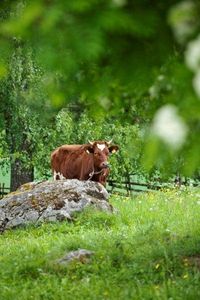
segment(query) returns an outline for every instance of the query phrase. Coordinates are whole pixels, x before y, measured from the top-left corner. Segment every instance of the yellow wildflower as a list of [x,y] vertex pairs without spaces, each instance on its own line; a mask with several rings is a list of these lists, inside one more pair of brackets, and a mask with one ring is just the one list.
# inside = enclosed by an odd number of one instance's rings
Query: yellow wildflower
[[159,262],[158,265],[157,263],[155,267],[157,270],[160,266]]

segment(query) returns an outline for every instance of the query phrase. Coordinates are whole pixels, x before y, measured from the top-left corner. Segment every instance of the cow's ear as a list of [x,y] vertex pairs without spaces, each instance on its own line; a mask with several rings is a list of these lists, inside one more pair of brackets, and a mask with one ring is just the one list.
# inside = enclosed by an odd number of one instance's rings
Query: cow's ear
[[85,145],[85,150],[88,154],[93,153],[94,153],[93,147],[91,145],[87,145],[86,147]]
[[109,151],[110,153],[114,153],[118,151],[119,149],[119,147],[117,145],[113,145],[109,147]]

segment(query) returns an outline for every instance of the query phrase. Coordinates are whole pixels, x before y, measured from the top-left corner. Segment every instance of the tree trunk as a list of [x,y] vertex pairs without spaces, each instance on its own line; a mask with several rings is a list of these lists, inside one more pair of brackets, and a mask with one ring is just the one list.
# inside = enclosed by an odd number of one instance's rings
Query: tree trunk
[[33,167],[27,168],[24,165],[21,160],[17,159],[15,161],[11,163],[11,181],[10,186],[11,192],[14,191],[20,186],[25,183],[30,182],[34,180],[34,169]]

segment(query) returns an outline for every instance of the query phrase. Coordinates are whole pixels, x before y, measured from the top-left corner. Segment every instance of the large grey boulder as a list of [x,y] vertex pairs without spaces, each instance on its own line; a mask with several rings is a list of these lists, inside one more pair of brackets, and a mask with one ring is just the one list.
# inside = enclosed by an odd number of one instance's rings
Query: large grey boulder
[[105,188],[101,184],[90,181],[80,181],[75,179],[71,180],[48,181],[37,183],[35,182],[26,184],[21,187],[15,192],[9,194],[0,201],[0,231],[2,232],[6,229],[13,228],[22,225],[39,222],[65,220],[72,220],[73,213],[83,211],[86,207],[91,206],[105,211],[112,212],[112,207],[108,202],[108,194]]

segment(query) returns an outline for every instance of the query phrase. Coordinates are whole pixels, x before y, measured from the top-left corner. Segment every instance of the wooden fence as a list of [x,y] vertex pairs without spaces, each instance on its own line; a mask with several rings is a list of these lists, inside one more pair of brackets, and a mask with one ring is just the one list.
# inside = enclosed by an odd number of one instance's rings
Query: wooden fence
[[142,192],[154,190],[158,190],[169,186],[169,184],[161,184],[151,183],[147,183],[141,182],[143,183],[138,182],[124,181],[120,182],[113,180],[108,180],[108,184],[107,188],[112,194],[112,192],[125,193],[129,194],[132,192]]
[[112,193],[115,192],[113,193],[131,194],[131,192],[144,192],[163,189],[167,188],[171,188],[184,186],[188,186],[199,187],[200,183],[193,183],[191,186],[187,180],[179,181],[176,180],[171,182],[148,182],[128,181],[123,181],[119,182],[115,180],[108,180],[107,190]]
[[6,187],[5,188],[5,183],[0,183],[0,199],[1,199],[7,194],[10,192],[10,188]]

